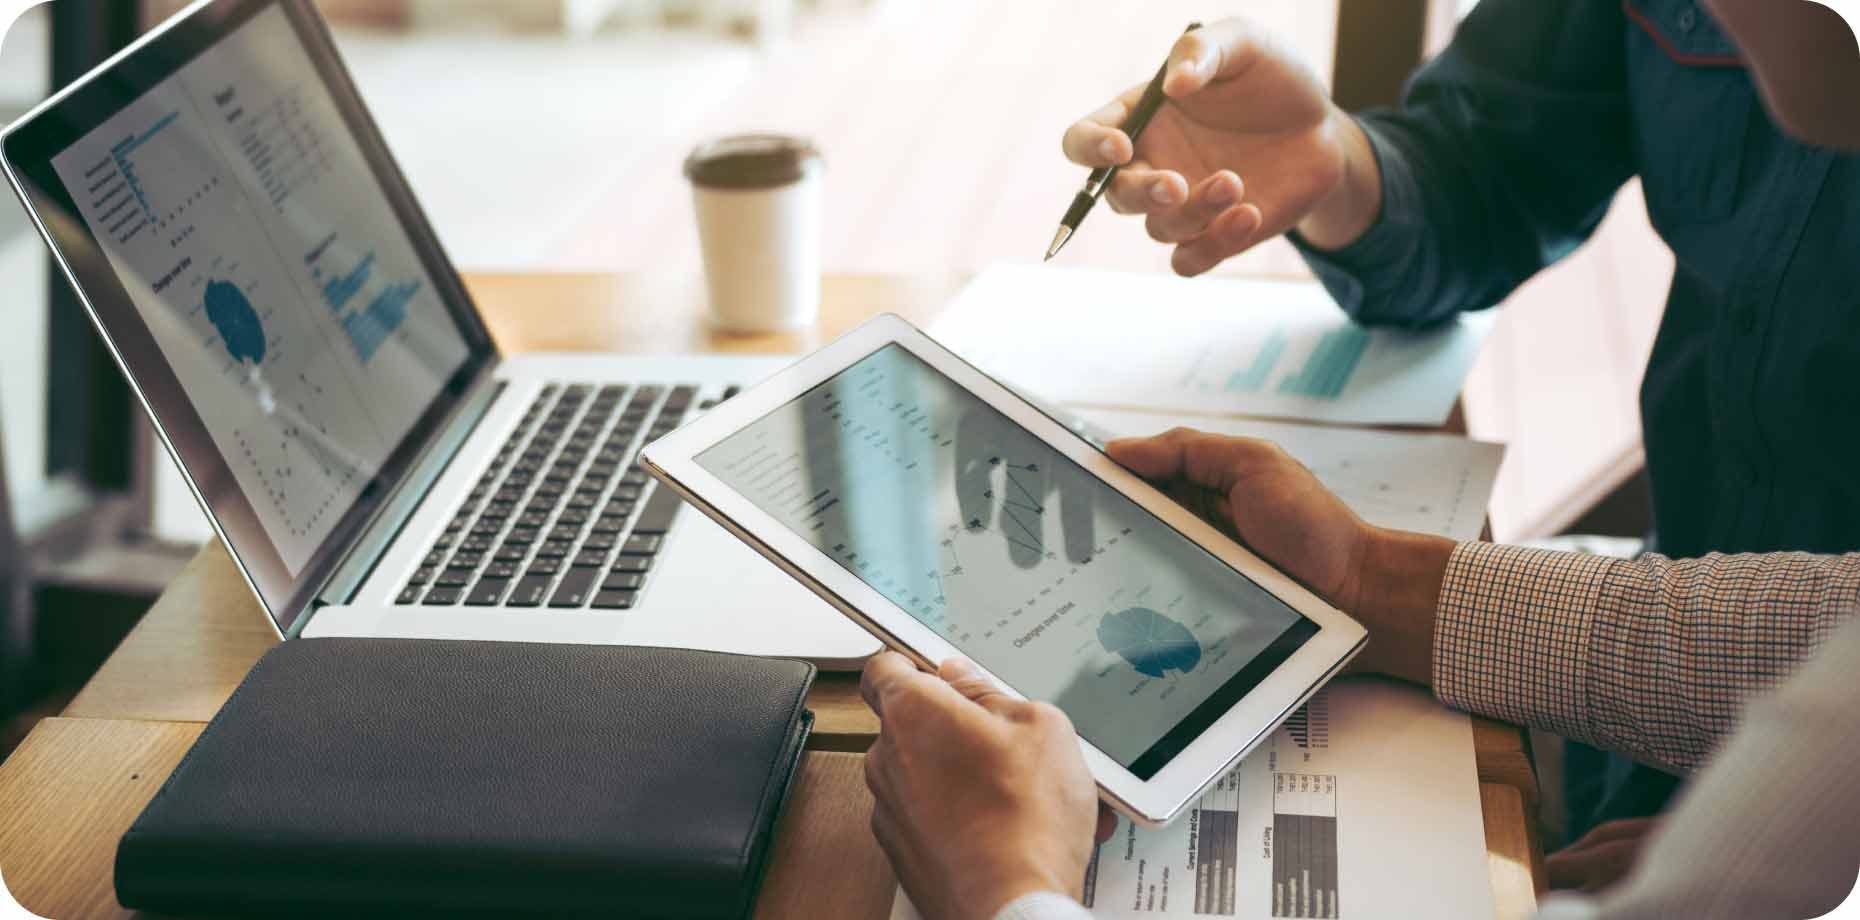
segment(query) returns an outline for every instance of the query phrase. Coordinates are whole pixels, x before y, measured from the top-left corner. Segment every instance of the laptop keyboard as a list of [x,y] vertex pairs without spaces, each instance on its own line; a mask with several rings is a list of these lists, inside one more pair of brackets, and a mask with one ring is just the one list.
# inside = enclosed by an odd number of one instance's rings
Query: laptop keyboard
[[[697,404],[698,386],[555,384],[545,386],[432,546],[395,601],[399,605],[503,607],[624,610],[635,606],[681,503],[673,491],[657,485],[636,462],[638,449],[680,426],[694,409],[709,409],[712,403]],[[740,390],[732,385],[723,398]]]

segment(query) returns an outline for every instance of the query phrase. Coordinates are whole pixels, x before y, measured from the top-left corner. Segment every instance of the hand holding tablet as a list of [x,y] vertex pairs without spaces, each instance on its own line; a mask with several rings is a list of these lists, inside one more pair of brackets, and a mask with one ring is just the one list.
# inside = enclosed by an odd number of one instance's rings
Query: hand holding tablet
[[1361,627],[1021,399],[894,316],[876,319],[646,449],[647,468],[835,606],[922,665],[966,656],[1016,697],[1051,702],[1072,718],[1084,757],[1106,800],[1138,821],[1154,824],[1171,819],[1343,665],[1364,643]]

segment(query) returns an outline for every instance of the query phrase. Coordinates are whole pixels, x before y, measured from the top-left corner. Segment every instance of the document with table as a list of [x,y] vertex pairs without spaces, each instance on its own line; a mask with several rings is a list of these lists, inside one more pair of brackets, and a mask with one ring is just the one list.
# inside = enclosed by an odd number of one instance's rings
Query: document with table
[[1462,882],[1484,878],[1486,853],[1470,720],[1439,705],[1424,691],[1369,678],[1349,678],[1331,684],[1283,725],[1274,737],[1232,771],[1183,818],[1163,829],[1143,830],[1122,821],[1110,841],[1099,847],[1086,879],[1084,902],[1099,917],[1219,915],[1262,918],[1369,917],[1489,918],[1495,914],[1491,886]]
[[1436,425],[1445,421],[1492,322],[1489,314],[1469,315],[1425,333],[1367,329],[1349,322],[1317,282],[1178,278],[1102,271],[998,265],[971,283],[929,331],[936,339],[988,371],[1001,373],[1018,385],[1062,403],[1210,414],[1296,418],[1330,423]]

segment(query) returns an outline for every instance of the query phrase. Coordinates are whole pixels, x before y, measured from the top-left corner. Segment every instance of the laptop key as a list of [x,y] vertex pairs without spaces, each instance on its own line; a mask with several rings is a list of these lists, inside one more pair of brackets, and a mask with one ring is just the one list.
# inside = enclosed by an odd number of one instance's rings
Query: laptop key
[[602,568],[606,563],[606,552],[602,550],[589,550],[578,553],[575,557],[572,564],[576,567]]
[[626,519],[625,514],[606,514],[596,520],[592,528],[592,532],[598,534],[616,534],[625,529]]
[[683,503],[674,492],[663,486],[654,489],[634,528],[634,533],[646,535],[661,535],[669,531],[670,526]]
[[455,588],[462,588],[470,583],[474,568],[448,568],[434,578],[434,585],[438,587]]
[[604,551],[610,549],[617,543],[618,533],[591,533],[582,543],[582,549],[587,550],[599,550]]
[[622,546],[621,553],[628,556],[650,556],[658,553],[663,541],[659,535],[636,533],[628,538]]
[[547,574],[527,574],[518,580],[505,605],[511,607],[539,607],[544,603],[548,596],[552,578]]
[[509,579],[499,578],[485,578],[472,588],[465,600],[465,604],[471,606],[494,606],[500,603],[510,584]]
[[601,584],[601,590],[606,591],[635,591],[640,587],[644,579],[639,573],[630,573],[616,572],[610,574]]
[[697,395],[698,389],[696,385],[679,385],[672,390],[664,405],[665,410],[682,410],[690,405]]
[[410,585],[404,589],[397,597],[395,601],[395,605],[411,605],[417,602],[420,596],[420,591],[419,587]]
[[630,591],[612,591],[604,590],[596,593],[592,602],[593,607],[599,609],[631,609],[636,601],[637,593]]
[[462,589],[446,587],[436,587],[427,591],[422,601],[423,605],[432,606],[448,606],[457,604],[463,594]]
[[585,568],[572,568],[565,574],[549,602],[549,606],[556,608],[578,608],[586,605],[600,574],[599,569]]
[[527,575],[536,576],[536,575],[549,576],[553,575],[560,571],[561,560],[553,558],[540,558],[531,562],[527,570]]
[[436,573],[434,568],[422,566],[415,571],[409,580],[410,586],[423,586],[430,582]]
[[641,556],[620,556],[616,560],[611,570],[614,573],[642,573],[647,571],[652,563],[653,557]]
[[556,541],[552,540],[544,542],[537,552],[538,558],[562,558],[568,555],[574,547],[571,541]]
[[516,576],[518,572],[518,567],[515,561],[496,561],[487,565],[483,573],[486,577],[499,578],[511,578]]

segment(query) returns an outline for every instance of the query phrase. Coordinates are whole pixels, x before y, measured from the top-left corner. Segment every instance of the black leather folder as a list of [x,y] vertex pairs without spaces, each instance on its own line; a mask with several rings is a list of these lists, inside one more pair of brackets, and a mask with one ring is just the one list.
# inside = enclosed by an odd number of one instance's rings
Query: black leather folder
[[259,662],[120,842],[114,867],[117,896],[125,906],[178,914],[597,914],[636,917],[741,917],[750,914],[777,817],[812,725],[803,703],[815,673],[812,664],[683,650],[482,642],[362,639],[295,639],[276,647]]

